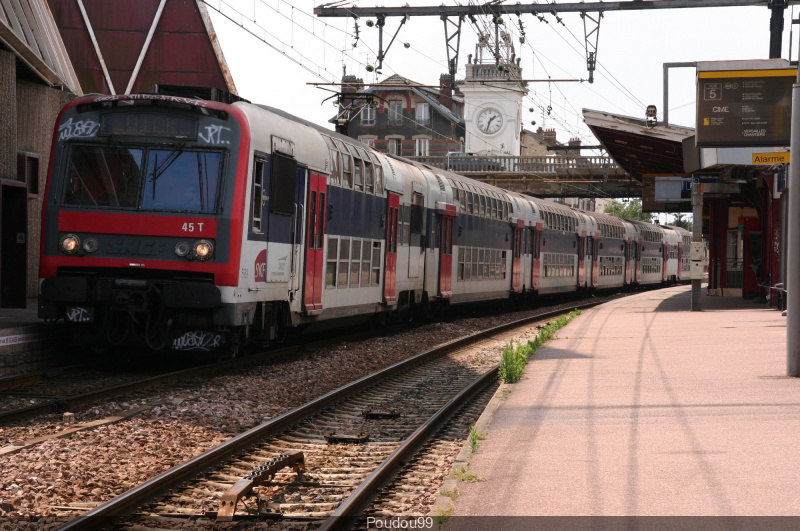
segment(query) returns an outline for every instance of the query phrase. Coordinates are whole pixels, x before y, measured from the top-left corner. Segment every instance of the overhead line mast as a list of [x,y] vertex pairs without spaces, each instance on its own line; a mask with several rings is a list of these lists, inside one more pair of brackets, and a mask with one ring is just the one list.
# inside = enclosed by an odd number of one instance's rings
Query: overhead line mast
[[[499,17],[505,14],[529,14],[579,12],[584,19],[585,46],[589,81],[593,83],[593,74],[596,64],[600,21],[605,11],[635,11],[653,9],[675,9],[690,8],[767,6],[772,12],[770,23],[770,57],[780,57],[781,38],[784,25],[784,10],[788,5],[799,4],[799,0],[686,0],[631,0],[611,2],[579,2],[523,5],[519,3],[508,5],[497,2],[480,4],[445,6],[359,7],[337,7],[338,2],[331,2],[314,8],[314,14],[319,17],[378,17],[379,47],[378,56],[382,62],[388,49],[384,51],[382,45],[383,26],[387,17],[403,17],[403,23],[411,16],[438,16],[444,21],[448,63],[451,79],[455,80],[454,72],[458,61],[460,35],[463,18],[490,14],[494,19],[493,23],[497,26]],[[458,22],[448,27],[448,17],[457,17]],[[595,18],[588,13],[597,13]],[[457,44],[452,44],[454,38]]]

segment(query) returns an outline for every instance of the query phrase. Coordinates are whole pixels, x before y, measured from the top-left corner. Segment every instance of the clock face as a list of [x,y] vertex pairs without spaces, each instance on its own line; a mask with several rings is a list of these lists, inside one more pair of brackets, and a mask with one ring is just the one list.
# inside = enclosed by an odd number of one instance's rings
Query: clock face
[[485,134],[493,134],[498,132],[502,128],[504,120],[502,114],[497,109],[490,107],[484,109],[478,114],[477,121],[478,129]]

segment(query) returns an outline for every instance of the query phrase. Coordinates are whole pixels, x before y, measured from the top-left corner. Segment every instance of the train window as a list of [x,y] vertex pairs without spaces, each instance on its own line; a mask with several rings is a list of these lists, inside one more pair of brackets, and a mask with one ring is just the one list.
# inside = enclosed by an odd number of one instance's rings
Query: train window
[[253,178],[252,207],[251,232],[262,233],[262,224],[263,188],[263,183],[266,161],[262,159],[255,159],[254,164]]
[[460,212],[465,213],[466,213],[467,209],[467,194],[466,192],[462,190],[460,194]]
[[365,161],[365,191],[370,194],[374,193],[374,184],[373,167],[372,163]]
[[326,287],[336,287],[336,276],[338,252],[338,238],[334,237],[329,237],[328,240],[327,259],[326,270]]
[[410,223],[410,232],[416,234],[421,234],[423,230],[424,202],[424,197],[422,193],[414,192],[412,196],[411,216]]
[[479,250],[473,248],[472,253],[472,276],[473,280],[477,280],[480,278],[479,276],[482,269],[480,269],[479,254]]
[[461,281],[465,280],[464,279],[465,269],[464,257],[465,259],[465,248],[460,246],[458,256],[458,260],[457,279]]
[[382,242],[378,241],[374,241],[372,248],[372,272],[370,281],[373,286],[379,284],[380,276],[380,271],[381,267],[380,262]]
[[352,255],[350,265],[350,278],[349,282],[351,287],[359,287],[359,272],[361,260],[361,253],[362,247],[360,242],[354,240],[352,247]]
[[[109,206],[117,208],[137,208],[142,168],[143,150],[137,149],[73,145],[69,167],[70,168],[64,202],[69,205],[94,206]],[[195,168],[195,183],[198,181]]]
[[509,217],[509,203],[505,201],[503,203],[503,220],[507,220]]
[[491,250],[488,252],[489,272],[489,279],[497,279],[496,261],[495,256],[497,252],[496,250]]
[[370,281],[371,263],[371,246],[372,244],[371,240],[363,240],[361,243],[361,277],[360,282],[361,286],[369,286]]
[[469,215],[473,213],[473,208],[474,196],[472,192],[466,192],[467,198],[467,204],[466,211]]
[[363,167],[364,163],[357,150],[352,146],[348,146],[353,156],[353,188],[359,191],[363,190],[363,177],[364,171]]
[[342,238],[340,241],[339,258],[339,263],[337,287],[342,288],[348,288],[348,275],[349,267],[350,249],[351,243],[350,239],[346,239]]
[[472,258],[472,252],[471,248],[466,248],[464,258],[465,280],[471,280],[471,272],[472,268],[471,264]]
[[330,184],[338,186],[341,180],[340,153],[336,150],[329,150],[330,155],[331,169],[330,180]]
[[384,193],[383,167],[379,164],[377,162],[374,168],[375,190],[375,194],[382,196]]
[[398,242],[401,245],[408,245],[410,241],[411,205],[400,205],[399,229]]
[[479,215],[485,217],[486,213],[486,198],[483,194],[479,196],[480,210]]
[[292,215],[294,210],[297,180],[297,160],[278,153],[273,153],[271,169],[270,211],[275,214]]
[[497,208],[497,199],[493,198],[491,200],[491,216],[494,220],[498,218],[497,213],[498,209]]

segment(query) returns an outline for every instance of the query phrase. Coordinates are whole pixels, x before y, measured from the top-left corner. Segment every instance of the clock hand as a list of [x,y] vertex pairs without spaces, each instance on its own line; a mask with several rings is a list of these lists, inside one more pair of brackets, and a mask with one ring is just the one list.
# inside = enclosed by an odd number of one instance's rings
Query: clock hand
[[491,124],[492,120],[493,120],[497,117],[494,115],[490,117],[487,123],[487,127]]

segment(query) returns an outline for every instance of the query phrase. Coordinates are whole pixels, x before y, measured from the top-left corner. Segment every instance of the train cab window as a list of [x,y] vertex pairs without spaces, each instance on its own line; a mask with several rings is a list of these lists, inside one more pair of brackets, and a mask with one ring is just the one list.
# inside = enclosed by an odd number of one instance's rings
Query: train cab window
[[148,153],[145,186],[142,202],[142,208],[151,210],[212,212],[216,210],[217,192],[222,162],[222,152],[212,152],[150,149]]
[[69,205],[92,206],[109,206],[117,208],[136,208],[138,200],[143,160],[143,150],[138,149],[75,145],[72,149],[64,202]]

